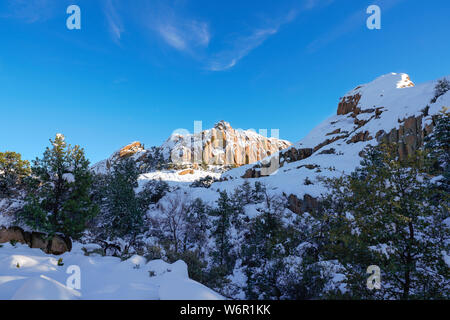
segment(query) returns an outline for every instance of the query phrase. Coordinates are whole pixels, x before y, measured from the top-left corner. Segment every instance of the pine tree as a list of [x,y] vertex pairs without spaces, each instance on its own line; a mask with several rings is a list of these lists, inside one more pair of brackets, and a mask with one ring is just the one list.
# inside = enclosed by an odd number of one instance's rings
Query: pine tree
[[434,161],[432,174],[442,175],[441,183],[443,188],[446,192],[450,192],[450,114],[445,107],[436,117],[434,121],[435,125],[431,134],[425,138],[425,143],[426,141],[425,147],[429,150],[432,161]]
[[73,238],[78,238],[86,228],[87,224],[98,213],[98,207],[92,203],[89,195],[93,177],[89,169],[89,162],[85,157],[83,149],[78,146],[72,147],[66,143],[63,135],[57,134],[55,140],[50,140],[52,147],[47,147],[42,158],[37,158],[33,163],[32,171],[33,177],[29,185],[33,189],[28,198],[27,203],[18,218],[31,227],[50,234],[60,233]]
[[186,223],[187,229],[185,235],[185,248],[198,252],[204,251],[207,240],[208,221],[207,216],[207,212],[208,208],[205,204],[200,198],[196,198],[193,202],[189,204],[188,209],[186,213]]
[[[360,167],[348,177],[327,180],[332,194],[327,198],[333,205],[327,209],[326,219],[332,224],[329,235],[329,242],[327,249],[331,258],[337,258],[345,269],[346,283],[351,298],[410,299],[414,298],[423,299],[448,297],[449,287],[449,270],[443,258],[443,252],[449,252],[449,230],[444,222],[449,216],[448,208],[433,201],[438,191],[430,185],[429,164],[427,153],[418,151],[416,155],[404,160],[399,160],[396,145],[383,145],[369,147]],[[379,266],[382,273],[381,290],[369,290],[365,284],[368,276],[365,271],[369,265]]]
[[233,248],[230,237],[230,231],[232,227],[232,219],[235,211],[230,199],[226,191],[222,191],[217,202],[217,208],[210,211],[209,215],[216,218],[213,223],[212,234],[215,240],[215,249],[212,253],[213,261],[215,265],[212,273],[216,275],[219,282],[224,280],[225,276],[231,274],[235,263],[235,256],[233,252]]
[[16,193],[17,193],[17,189],[23,188],[24,181],[31,173],[30,165],[28,161],[22,159],[20,153],[10,152],[0,152],[0,197],[9,197]]
[[248,299],[278,299],[282,296],[281,283],[281,277],[284,272],[284,258],[289,255],[288,244],[288,238],[289,232],[283,223],[282,218],[285,207],[281,200],[277,199],[271,198],[266,194],[266,206],[257,217],[251,220],[249,230],[245,237],[245,242],[242,247],[243,264],[247,280],[246,294]]
[[266,187],[261,182],[257,181],[254,184],[254,188],[252,193],[252,197],[254,202],[260,202],[264,200],[264,198],[266,191]]
[[103,207],[105,219],[103,220],[106,222],[104,226],[106,233],[110,240],[121,238],[128,242],[125,248],[126,253],[131,246],[135,245],[138,237],[143,231],[146,208],[136,194],[134,189],[138,186],[138,180],[139,172],[133,159],[125,159],[115,164],[111,173],[107,180],[105,203]]

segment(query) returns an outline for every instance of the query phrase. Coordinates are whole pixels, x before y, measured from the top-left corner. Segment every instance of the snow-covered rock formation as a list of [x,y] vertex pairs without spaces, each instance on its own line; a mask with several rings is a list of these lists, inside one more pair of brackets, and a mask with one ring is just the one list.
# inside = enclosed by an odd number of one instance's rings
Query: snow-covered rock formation
[[358,86],[340,99],[337,110],[337,114],[323,121],[304,138],[290,147],[280,152],[279,159],[279,169],[267,177],[261,173],[265,165],[261,162],[231,170],[221,176],[228,181],[213,184],[214,188],[229,188],[243,179],[257,179],[267,185],[270,190],[290,196],[291,208],[294,212],[300,212],[315,204],[313,199],[326,192],[318,177],[333,177],[352,172],[359,165],[363,150],[368,144],[375,145],[384,140],[398,143],[401,157],[410,154],[423,144],[423,138],[433,129],[433,116],[439,113],[443,107],[450,107],[450,91],[434,100],[437,80],[417,85],[414,85],[407,74],[392,73],[380,77],[369,83]]
[[193,174],[193,170],[201,168],[220,171],[253,163],[262,159],[290,146],[290,142],[272,137],[266,137],[251,130],[234,130],[228,122],[220,121],[211,129],[192,134],[185,134],[173,133],[162,146],[147,149],[139,142],[134,142],[117,151],[109,158],[94,165],[93,169],[97,172],[104,172],[110,169],[115,162],[130,157],[136,161],[142,172],[148,173],[156,169],[166,168],[191,169],[187,171],[180,172],[180,175]]

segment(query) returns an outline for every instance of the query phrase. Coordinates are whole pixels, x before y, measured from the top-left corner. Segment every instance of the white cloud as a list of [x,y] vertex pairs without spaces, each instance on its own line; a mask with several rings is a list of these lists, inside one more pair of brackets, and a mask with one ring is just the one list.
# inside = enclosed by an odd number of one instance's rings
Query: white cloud
[[124,31],[124,27],[122,21],[122,20],[116,9],[117,3],[113,0],[105,0],[104,3],[104,12],[108,23],[109,31],[114,42],[119,43],[120,43],[121,38],[122,34]]
[[215,55],[209,63],[208,68],[211,71],[223,71],[231,68],[235,66],[238,62],[240,60],[249,54],[253,50],[259,46],[268,38],[278,32],[278,28],[270,28],[268,29],[261,29],[254,31],[251,35],[239,38],[236,41],[233,49],[220,52]]
[[286,24],[294,20],[298,13],[296,10],[291,10],[283,18],[273,21],[263,28],[256,29],[248,35],[238,37],[233,41],[233,45],[231,49],[224,50],[215,54],[208,64],[207,69],[211,71],[223,71],[233,67],[242,59],[255,49],[261,45],[270,37],[278,33],[282,25]]
[[157,23],[154,27],[163,40],[169,45],[178,50],[183,51],[190,51],[196,47],[207,47],[210,41],[210,36],[208,24],[204,22],[193,20],[170,19],[166,21]]
[[211,38],[208,24],[205,22],[193,19],[178,17],[173,11],[171,14],[165,17],[161,17],[153,24],[151,26],[168,45],[180,51],[191,52],[196,48],[201,47],[208,47]]

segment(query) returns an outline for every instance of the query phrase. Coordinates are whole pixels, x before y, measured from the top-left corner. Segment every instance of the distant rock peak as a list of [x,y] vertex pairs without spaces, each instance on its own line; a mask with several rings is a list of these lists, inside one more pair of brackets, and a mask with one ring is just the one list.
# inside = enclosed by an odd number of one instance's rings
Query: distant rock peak
[[215,124],[214,127],[215,129],[224,130],[229,130],[233,129],[230,124],[230,123],[223,120],[221,120]]
[[213,165],[214,170],[224,171],[232,168],[257,162],[290,146],[290,142],[273,137],[269,138],[250,130],[236,130],[232,128],[229,122],[222,120],[215,124],[213,128],[204,130],[194,134],[184,134],[174,133],[159,147],[155,147],[150,150],[145,149],[143,144],[139,142],[134,142],[122,148],[107,159],[94,166],[97,172],[109,171],[114,163],[125,158],[133,158],[138,164],[142,171],[151,170],[154,166],[155,158],[159,159],[160,167],[181,168],[206,168]]

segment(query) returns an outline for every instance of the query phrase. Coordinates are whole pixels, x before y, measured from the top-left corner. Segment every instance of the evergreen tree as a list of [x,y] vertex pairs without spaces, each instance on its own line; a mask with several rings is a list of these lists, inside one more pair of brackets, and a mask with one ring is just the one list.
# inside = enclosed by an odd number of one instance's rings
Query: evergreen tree
[[104,227],[107,235],[111,240],[119,238],[124,239],[127,243],[125,250],[126,253],[130,247],[136,244],[137,237],[143,232],[146,208],[141,199],[136,194],[134,190],[138,185],[137,181],[139,174],[138,168],[132,159],[124,159],[115,164],[111,173],[107,181],[105,203],[103,207],[105,219],[105,223]]
[[251,220],[250,227],[248,232],[245,237],[245,242],[242,247],[243,264],[247,280],[246,294],[248,299],[278,299],[282,296],[281,281],[281,276],[284,271],[284,258],[289,255],[288,240],[289,231],[284,225],[282,219],[285,206],[279,199],[274,199],[266,195],[266,206],[257,217]]
[[246,180],[240,187],[236,188],[235,194],[234,195],[234,199],[236,199],[237,205],[242,208],[244,206],[253,203],[252,193],[252,189],[250,183]]
[[66,144],[64,135],[58,134],[54,140],[50,140],[52,147],[47,147],[42,158],[34,161],[32,169],[33,177],[30,183],[32,190],[29,195],[27,203],[18,218],[31,227],[50,234],[60,233],[73,238],[80,237],[87,224],[98,212],[97,206],[92,203],[89,195],[93,178],[89,168],[89,162],[85,157],[83,149],[78,146],[72,147]]
[[208,221],[207,216],[207,212],[208,208],[205,204],[200,198],[196,198],[193,202],[189,204],[186,214],[186,227],[187,225],[185,236],[184,247],[199,253],[205,250],[205,246],[207,241]]
[[230,199],[226,191],[222,191],[217,202],[217,208],[210,211],[208,214],[216,218],[213,223],[212,234],[215,240],[215,249],[212,253],[214,265],[212,272],[217,278],[218,282],[223,281],[226,276],[232,273],[235,262],[235,255],[233,252],[233,248],[230,237],[230,233],[232,226],[232,219],[235,211]]
[[24,179],[30,175],[31,173],[30,165],[28,161],[22,159],[20,153],[10,152],[0,152],[0,197],[9,197],[16,193],[23,185]]
[[450,192],[450,114],[445,107],[436,117],[434,121],[435,125],[432,133],[424,139],[426,142],[425,147],[429,150],[432,161],[434,161],[432,173],[435,174],[442,175],[441,183],[443,188],[446,192]]
[[151,204],[155,204],[166,195],[169,190],[169,186],[167,182],[160,180],[152,180],[147,182],[143,188],[143,191],[140,192],[138,196],[141,200],[144,207],[148,207]]
[[[328,202],[334,204],[327,208],[326,218],[331,225],[327,248],[330,258],[337,258],[345,269],[346,283],[351,298],[409,299],[414,298],[423,299],[448,297],[449,287],[449,271],[442,254],[449,251],[449,230],[444,222],[449,216],[448,207],[435,202],[434,199],[439,191],[432,187],[430,183],[428,156],[419,150],[416,155],[403,160],[399,159],[396,146],[383,144],[376,147],[369,147],[360,167],[350,176],[337,179],[329,179],[327,184],[331,191]],[[381,290],[371,290],[366,287],[367,269],[371,265],[377,265],[381,270]]]
[[260,202],[264,200],[265,192],[266,194],[266,189],[265,185],[258,181],[257,180],[254,184],[254,188],[252,193],[252,197],[254,202]]

